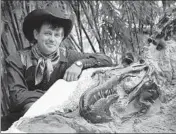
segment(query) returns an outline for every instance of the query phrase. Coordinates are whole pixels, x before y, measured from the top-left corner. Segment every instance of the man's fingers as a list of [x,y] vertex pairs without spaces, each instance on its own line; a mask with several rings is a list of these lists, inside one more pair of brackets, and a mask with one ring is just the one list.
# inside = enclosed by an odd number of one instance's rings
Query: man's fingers
[[74,74],[70,73],[69,76],[69,81],[73,81],[74,77]]
[[67,81],[70,81],[70,73],[67,71],[66,71],[63,79]]
[[69,81],[76,81],[78,78],[77,74],[76,74],[70,72],[66,72],[63,78],[64,80]]
[[72,74],[71,77],[71,81],[76,81],[77,79],[77,74]]
[[74,81],[78,80],[78,78],[82,71],[82,69],[74,64],[71,66],[71,67],[66,70],[65,74],[63,79],[67,81]]
[[78,75],[74,74],[76,75],[73,75],[73,81],[76,81],[78,79]]
[[63,79],[66,80],[67,80],[67,74],[69,73],[65,72]]
[[70,81],[71,81],[72,77],[71,79],[72,75],[73,74],[69,73],[67,75],[67,79],[65,80]]

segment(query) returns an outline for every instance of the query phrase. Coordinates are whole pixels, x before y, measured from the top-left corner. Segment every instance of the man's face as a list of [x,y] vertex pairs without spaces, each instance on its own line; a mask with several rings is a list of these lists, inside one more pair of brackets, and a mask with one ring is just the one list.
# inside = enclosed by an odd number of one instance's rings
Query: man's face
[[38,47],[41,52],[42,53],[46,55],[48,55],[56,51],[59,47],[64,37],[64,29],[61,27],[53,28],[51,25],[47,24],[43,24],[40,29],[39,31],[35,30],[34,31],[34,36],[37,41],[37,43]]

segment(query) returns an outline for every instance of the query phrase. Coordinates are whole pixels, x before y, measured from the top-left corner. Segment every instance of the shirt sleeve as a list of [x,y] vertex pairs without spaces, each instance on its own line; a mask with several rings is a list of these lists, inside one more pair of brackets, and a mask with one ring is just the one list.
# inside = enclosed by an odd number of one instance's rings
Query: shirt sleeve
[[34,102],[38,99],[44,94],[44,92],[40,90],[30,91],[29,92],[28,87],[26,83],[24,75],[25,71],[25,67],[22,63],[21,61],[20,54],[18,53],[14,55],[10,55],[6,60],[7,74],[8,87],[10,98],[11,104],[12,109],[14,109],[18,111],[22,111],[25,110],[25,105],[28,105],[26,104]]
[[67,56],[69,64],[70,65],[72,65],[74,62],[79,60],[82,61],[83,65],[83,69],[85,69],[93,67],[103,67],[112,66],[113,63],[112,62],[111,58],[105,55],[106,54],[96,53],[82,53],[72,50],[68,50],[67,52]]

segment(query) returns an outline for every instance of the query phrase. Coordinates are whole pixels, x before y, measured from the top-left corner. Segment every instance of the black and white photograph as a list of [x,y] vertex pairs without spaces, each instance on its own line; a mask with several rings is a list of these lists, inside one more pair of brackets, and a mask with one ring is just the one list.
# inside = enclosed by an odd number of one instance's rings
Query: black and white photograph
[[1,0],[1,47],[0,51],[1,61],[1,68],[0,72],[1,76],[1,133],[176,133],[176,0],[170,0],[101,0]]

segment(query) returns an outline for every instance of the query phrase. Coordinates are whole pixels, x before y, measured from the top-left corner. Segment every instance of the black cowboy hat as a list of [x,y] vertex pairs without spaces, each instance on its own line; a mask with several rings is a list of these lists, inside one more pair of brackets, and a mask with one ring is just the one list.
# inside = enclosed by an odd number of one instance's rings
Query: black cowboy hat
[[64,28],[64,39],[66,38],[71,31],[72,27],[73,27],[72,20],[71,16],[68,14],[67,13],[64,9],[60,8],[53,8],[49,7],[45,9],[38,9],[34,10],[27,15],[24,20],[23,25],[23,30],[25,37],[29,40],[27,41],[33,42],[35,40],[33,34],[33,30],[39,28],[44,21],[48,21],[49,20],[56,23],[58,22],[58,25]]

